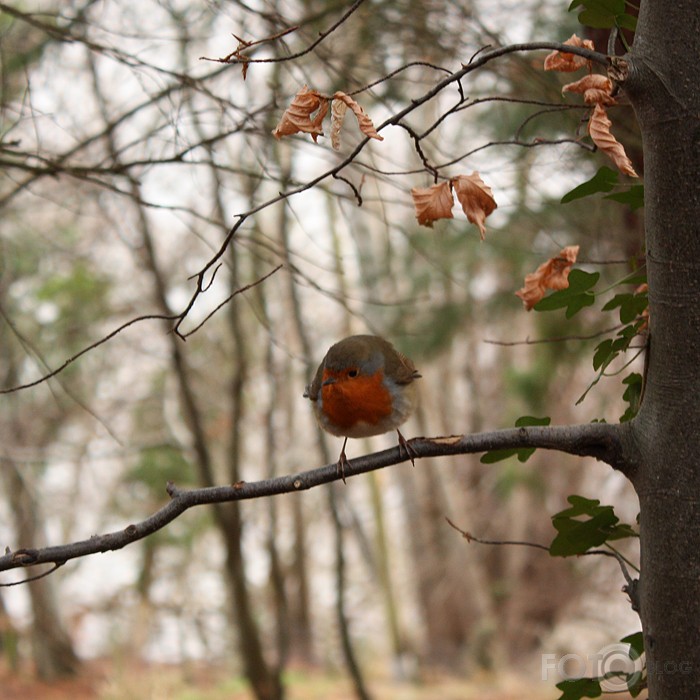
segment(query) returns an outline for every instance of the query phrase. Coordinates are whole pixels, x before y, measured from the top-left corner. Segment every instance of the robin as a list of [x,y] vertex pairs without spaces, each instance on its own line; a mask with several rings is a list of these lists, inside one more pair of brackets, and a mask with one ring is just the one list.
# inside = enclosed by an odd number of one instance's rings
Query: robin
[[371,335],[354,335],[341,340],[330,348],[321,363],[311,384],[307,386],[303,396],[311,400],[314,412],[321,427],[331,434],[345,437],[338,463],[341,476],[345,482],[345,466],[348,461],[345,453],[346,439],[374,436],[396,429],[399,440],[399,448],[405,450],[413,465],[415,453],[397,428],[408,419],[416,406],[416,390],[414,380],[421,377],[411,360],[399,352],[387,341],[380,337]]

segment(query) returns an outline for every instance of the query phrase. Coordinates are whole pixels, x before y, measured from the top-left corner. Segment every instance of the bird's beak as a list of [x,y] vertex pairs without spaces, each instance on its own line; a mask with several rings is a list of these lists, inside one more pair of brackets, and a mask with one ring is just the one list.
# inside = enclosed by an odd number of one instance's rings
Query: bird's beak
[[322,387],[325,386],[333,384],[337,382],[337,379],[332,377],[329,378],[322,382]]

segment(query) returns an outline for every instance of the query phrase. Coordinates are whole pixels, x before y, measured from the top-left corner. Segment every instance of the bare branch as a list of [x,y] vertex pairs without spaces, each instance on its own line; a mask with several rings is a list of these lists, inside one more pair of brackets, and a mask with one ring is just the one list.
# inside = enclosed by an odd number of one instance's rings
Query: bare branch
[[[105,336],[84,348],[67,360],[57,368],[31,382],[0,390],[0,395],[12,393],[36,386],[56,376],[85,354],[109,341],[128,327],[145,320],[161,320],[181,323],[191,306],[189,306],[179,314],[149,314],[136,317],[129,320],[119,326]],[[184,339],[198,330],[222,307],[228,303],[235,297],[263,282],[284,266],[281,264],[259,279],[238,289],[217,306],[200,324],[186,334],[177,333]]]
[[[581,55],[593,61],[607,65],[607,57],[603,54],[586,49],[556,42],[531,42],[500,47],[482,52],[478,58],[465,65],[459,70],[447,76],[419,98],[412,100],[410,104],[387,119],[376,128],[377,133],[391,125],[406,128],[401,122],[403,118],[438,95],[441,91],[459,81],[466,75],[501,56],[524,51],[553,50]],[[197,283],[185,310],[175,327],[175,332],[180,335],[180,326],[200,296],[204,292],[206,275],[225,253],[239,229],[249,217],[273,205],[310,189],[329,178],[336,177],[344,169],[353,162],[372,138],[365,136],[341,162],[307,182],[263,202],[245,212],[238,214],[237,220],[224,239],[219,249],[201,270],[195,275]]]
[[38,385],[57,375],[85,354],[107,342],[124,330],[130,326],[145,320],[160,320],[175,321],[180,317],[176,315],[170,316],[159,314],[150,314],[136,317],[122,324],[105,336],[84,348],[74,355],[66,360],[62,365],[33,381],[12,387],[0,390],[0,394],[7,394],[30,388]]
[[284,265],[279,263],[275,268],[270,271],[254,282],[237,289],[225,299],[212,311],[194,328],[181,336],[186,338],[192,335],[196,332],[212,317],[224,306],[230,302],[235,296],[252,288],[260,284],[279,271]]
[[326,30],[318,34],[318,38],[304,49],[298,52],[281,57],[272,57],[260,59],[250,58],[239,53],[248,48],[277,39],[292,31],[298,30],[298,26],[290,28],[271,37],[251,43],[247,45],[236,37],[239,41],[239,47],[227,56],[223,58],[215,59],[205,57],[201,57],[201,60],[205,60],[232,65],[242,64],[247,65],[253,63],[277,63],[295,60],[311,52],[327,38],[332,33],[346,22],[349,17],[357,10],[364,0],[356,0],[349,9],[332,25]]
[[[197,506],[258,498],[303,491],[341,479],[341,475],[335,463],[307,471],[254,482],[242,481],[232,485],[182,490],[169,483],[166,489],[171,498],[169,503],[149,517],[139,523],[129,525],[124,529],[69,544],[8,552],[0,558],[0,571],[51,563],[55,564],[96,553],[116,550],[146,537],[163,528],[188,509]],[[622,433],[629,424],[613,425],[603,422],[569,426],[534,426],[463,435],[429,438],[420,437],[409,440],[415,458],[479,453],[490,450],[529,447],[549,449],[581,456],[591,456],[606,462],[625,472],[627,465],[621,439]],[[351,460],[345,466],[344,479],[408,461],[407,452],[396,447]]]

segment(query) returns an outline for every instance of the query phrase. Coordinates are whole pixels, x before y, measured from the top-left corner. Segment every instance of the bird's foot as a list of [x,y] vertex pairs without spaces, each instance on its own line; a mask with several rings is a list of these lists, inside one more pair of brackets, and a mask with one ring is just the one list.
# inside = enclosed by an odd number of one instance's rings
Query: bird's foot
[[337,468],[338,472],[341,477],[344,484],[346,484],[345,472],[345,468],[349,463],[345,451],[345,447],[347,443],[347,438],[345,438],[337,464]]

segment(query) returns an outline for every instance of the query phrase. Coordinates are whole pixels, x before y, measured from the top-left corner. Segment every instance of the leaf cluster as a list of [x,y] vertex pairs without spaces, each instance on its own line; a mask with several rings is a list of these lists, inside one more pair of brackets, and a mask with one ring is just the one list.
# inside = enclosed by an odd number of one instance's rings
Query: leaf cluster
[[639,536],[631,525],[620,522],[612,506],[600,504],[600,500],[587,498],[577,495],[570,495],[567,500],[572,505],[552,516],[552,523],[558,533],[550,545],[550,555],[564,557],[580,555],[609,542]]

